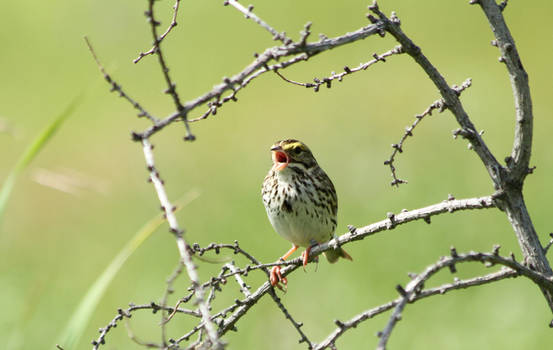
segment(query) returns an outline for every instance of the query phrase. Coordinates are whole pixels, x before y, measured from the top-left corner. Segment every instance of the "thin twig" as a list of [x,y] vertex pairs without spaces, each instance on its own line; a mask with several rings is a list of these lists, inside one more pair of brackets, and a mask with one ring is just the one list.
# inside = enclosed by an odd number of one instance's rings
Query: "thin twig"
[[[342,235],[327,243],[312,248],[311,254],[315,256],[326,250],[361,239],[382,231],[391,230],[400,225],[416,220],[424,220],[429,223],[432,216],[459,211],[475,209],[482,209],[494,207],[492,196],[457,200],[451,199],[426,207],[410,211],[403,211],[394,215],[388,215],[387,219],[359,228],[350,227],[350,232]],[[192,245],[191,249],[195,254],[202,255],[210,251],[218,252],[223,249],[232,251],[236,254],[242,255],[252,263],[244,268],[235,267],[235,272],[231,271],[200,285],[193,283],[191,294],[181,300],[175,309],[171,307],[146,305],[147,309],[159,309],[179,313],[187,313],[195,317],[201,317],[202,321],[190,331],[171,343],[176,344],[186,341],[194,334],[205,327],[205,315],[196,311],[187,311],[178,307],[183,302],[189,301],[199,287],[203,290],[217,283],[222,283],[223,279],[239,274],[243,276],[254,270],[261,270],[267,277],[269,267],[277,265],[287,265],[281,270],[284,276],[288,275],[302,265],[302,258],[297,258],[283,263],[279,261],[267,264],[262,264],[254,257],[239,246],[238,241],[233,244],[220,244],[212,243],[203,248],[196,244]],[[213,314],[208,321],[212,322],[218,318],[218,333],[220,337],[233,328],[243,315],[265,295],[274,291],[268,280],[254,292],[217,313]],[[101,335],[95,343],[95,349],[105,340],[105,336],[111,327],[125,315],[136,309],[130,308],[121,313],[101,331]],[[291,321],[300,328],[301,323]],[[167,220],[171,223],[174,219],[169,216]],[[156,175],[157,181],[159,181],[159,175]],[[151,171],[156,172],[152,166]],[[153,164],[153,160],[147,164]]]
[[[486,284],[509,278],[519,277],[517,272],[511,269],[503,269],[493,273],[464,280],[458,280],[452,283],[444,284],[437,287],[422,290],[409,301],[412,303],[421,299],[440,294],[441,295],[450,291],[469,288]],[[325,340],[315,346],[314,350],[322,350],[333,346],[338,338],[343,335],[346,331],[356,327],[363,322],[387,311],[397,306],[403,300],[403,296],[396,299],[363,312],[344,322],[336,320],[337,329],[330,334]]]
[[[335,249],[339,246],[363,239],[367,237],[382,231],[391,230],[400,225],[417,220],[423,220],[429,223],[432,216],[464,210],[492,208],[494,204],[491,196],[457,200],[446,200],[443,202],[426,207],[410,211],[403,211],[397,214],[388,215],[387,219],[359,228],[355,228],[351,227],[349,232],[339,236],[328,242],[313,247],[309,255],[314,257],[329,249]],[[269,282],[267,281],[248,297],[241,301],[232,315],[219,325],[219,334],[222,335],[232,329],[241,317],[244,316],[251,307],[272,288]],[[287,265],[280,271],[284,278],[302,265],[302,258],[297,258],[284,262],[277,262],[269,264],[262,264],[266,268],[270,266],[279,265]]]
[[148,9],[145,13],[151,28],[152,35],[154,42],[154,51],[158,58],[158,61],[167,86],[165,93],[169,94],[172,98],[180,118],[184,122],[186,133],[184,139],[192,141],[195,140],[195,136],[191,132],[187,118],[187,113],[181,101],[176,89],[176,83],[174,83],[169,74],[169,69],[162,51],[160,44],[161,42],[158,36],[157,28],[160,23],[154,18],[154,6],[155,0],[149,0],[149,5]]
[[[160,36],[158,40],[158,44],[162,42],[165,38],[172,30],[173,28],[177,26],[177,22],[176,20],[179,8],[180,2],[182,0],[176,0],[175,4],[173,6],[173,16],[170,24],[164,33]],[[156,48],[155,44],[151,49],[145,52],[140,52],[138,57],[132,61],[134,62],[132,63],[138,63],[143,57],[154,54],[156,49]]]
[[[403,152],[403,144],[409,136],[413,136],[413,131],[420,122],[427,116],[432,115],[433,110],[438,110],[439,114],[448,108],[447,107],[443,98],[434,101],[424,112],[415,116],[414,122],[408,127],[406,127],[405,131],[399,142],[395,144],[392,144],[393,151],[389,158],[384,163],[384,165],[389,165],[391,172],[392,179],[391,185],[397,187],[401,184],[408,182],[397,177],[397,171],[394,163],[396,155]],[[452,87],[459,95],[466,89],[471,86],[472,81],[469,77],[460,87],[454,86]]]
[[509,257],[503,257],[497,254],[497,249],[493,253],[470,252],[465,254],[457,254],[456,252],[450,256],[444,257],[434,264],[426,268],[423,272],[416,276],[409,282],[405,288],[398,286],[398,290],[402,293],[401,300],[396,306],[384,330],[379,335],[380,339],[378,345],[377,350],[385,350],[389,339],[394,328],[397,323],[401,318],[401,314],[406,305],[414,299],[424,283],[441,269],[448,268],[457,264],[467,262],[478,262],[503,265],[515,271],[519,275],[524,276],[530,279],[539,286],[553,292],[553,280],[541,273],[530,269],[514,260],[513,256]]
[[306,335],[301,328],[303,325],[303,323],[297,322],[291,315],[287,308],[283,304],[280,299],[276,294],[275,289],[270,289],[269,294],[282,312],[283,312],[285,318],[289,320],[300,335],[299,343],[305,342],[309,349],[313,349],[313,344]]
[[[517,115],[512,155],[506,159],[507,167],[502,166],[488,147],[468,116],[455,90],[450,87],[444,78],[423,53],[421,49],[401,30],[399,20],[393,12],[390,20],[379,10],[375,0],[369,8],[384,23],[385,31],[390,33],[401,44],[403,48],[425,72],[439,90],[448,108],[452,112],[461,128],[455,131],[453,135],[460,135],[470,142],[469,146],[476,152],[486,169],[496,190],[503,194],[497,197],[496,203],[506,214],[516,235],[518,242],[523,254],[529,265],[533,266],[536,270],[553,276],[553,270],[543,253],[543,249],[523,198],[522,190],[525,177],[531,170],[528,166],[531,153],[533,121],[532,110],[527,74],[524,70],[514,42],[506,25],[501,11],[495,0],[480,0],[472,2],[480,4],[487,17],[496,38],[496,42],[502,53],[502,61],[506,63],[512,84]],[[553,312],[553,293],[543,290],[544,295],[550,308]]]
[[277,70],[274,70],[275,73],[285,81],[294,85],[302,86],[308,88],[313,88],[314,92],[318,92],[321,85],[326,85],[326,87],[330,89],[332,81],[337,80],[341,82],[345,76],[361,71],[365,70],[372,65],[378,62],[386,62],[386,58],[395,54],[399,54],[403,53],[400,45],[395,47],[395,48],[384,53],[380,55],[374,53],[373,55],[374,59],[364,63],[361,63],[358,67],[352,68],[346,66],[342,69],[345,71],[338,73],[332,72],[330,76],[322,78],[323,79],[315,78],[313,79],[314,83],[305,83],[292,80],[287,78],[281,73]]
[[[222,267],[222,268],[218,276],[213,279],[212,280],[212,285],[207,299],[207,303],[210,307],[211,308],[212,303],[215,298],[216,294],[214,293],[217,291],[222,291],[221,287],[219,286],[223,283],[213,283],[213,280],[216,279],[223,281],[223,276],[227,270],[229,270],[228,264],[227,264]],[[197,338],[196,344],[200,344],[202,342],[204,333],[204,328],[201,328],[199,332],[198,339]],[[193,347],[194,344],[193,344],[189,347]],[[214,319],[212,316],[212,320]]]
[[288,45],[294,42],[289,38],[288,38],[284,32],[280,33],[263,20],[253,13],[253,5],[251,5],[247,8],[241,5],[238,1],[234,0],[226,0],[224,3],[225,6],[229,4],[244,14],[246,19],[251,19],[258,24],[263,28],[273,35],[273,40],[280,40],[283,44]]
[[[289,56],[297,56],[292,59],[286,65],[278,64],[273,65],[272,69],[279,69],[306,60],[310,57],[337,47],[351,43],[365,38],[372,35],[379,34],[382,29],[382,23],[378,22],[334,38],[327,38],[311,43],[304,43],[300,42],[289,45],[273,47],[267,49],[261,54],[256,55],[256,59],[237,74],[229,78],[223,78],[223,83],[217,85],[210,91],[184,104],[184,111],[173,113],[152,126],[141,133],[136,133],[138,139],[146,138],[158,132],[176,120],[180,120],[181,116],[188,113],[198,107],[212,101],[213,108],[220,108],[222,104],[222,94],[229,90],[234,90],[238,87],[246,84],[246,80],[251,76],[255,74],[259,75],[269,71],[266,67],[270,61],[275,60]],[[226,101],[236,100],[235,94]]]
[[98,67],[104,78],[111,86],[111,92],[118,92],[119,96],[127,100],[133,107],[139,111],[138,117],[146,117],[151,120],[154,124],[160,121],[148,112],[136,101],[129,96],[122,88],[107,72],[101,63],[94,50],[90,41],[86,35],[84,39]]
[[[125,309],[118,309],[118,313],[104,328],[100,328],[100,334],[97,339],[92,341],[93,350],[97,350],[101,345],[105,344],[107,335],[111,329],[116,327],[118,322],[122,320],[125,317],[130,317],[134,312],[142,310],[148,310],[155,313],[160,310],[170,311],[172,312],[174,308],[168,307],[164,307],[153,302],[149,304],[139,305],[130,304],[129,308]],[[179,308],[176,312],[196,317],[201,318],[201,314],[196,311],[185,309]]]
[[489,149],[477,131],[461,103],[458,96],[457,92],[447,83],[445,79],[422,52],[422,51],[401,29],[399,25],[399,20],[394,13],[391,20],[380,11],[375,1],[369,9],[378,16],[385,26],[385,30],[391,34],[402,46],[403,50],[415,60],[426,73],[439,90],[449,110],[451,111],[462,128],[460,135],[469,140],[473,148],[481,159],[494,183],[500,188],[501,181],[500,177],[500,173],[504,171],[503,168]]
[[158,172],[155,167],[154,158],[151,145],[148,139],[143,139],[142,142],[145,159],[150,175],[150,179],[154,186],[163,210],[164,210],[171,231],[175,236],[181,259],[192,282],[199,310],[202,316],[208,336],[214,347],[218,348],[222,347],[211,319],[208,306],[204,297],[204,290],[199,283],[199,277],[183,236],[184,231],[180,229],[175,215],[173,211],[173,206],[169,200],[165,190],[164,183],[161,179]]
[[[183,268],[182,260],[179,259],[179,262],[173,273],[169,277],[166,282],[167,286],[164,293],[160,303],[164,307],[168,306],[167,305],[168,296],[174,292],[173,285],[176,279],[181,275]],[[166,327],[167,320],[168,316],[168,312],[166,310],[162,310],[161,317],[161,323],[160,321],[161,329],[161,335],[163,346],[167,346]]]
[[240,288],[240,290],[244,295],[245,297],[249,297],[251,294],[250,290],[249,292],[249,287],[244,281],[240,275],[240,273],[237,268],[233,261],[232,263],[230,263],[225,265],[227,269],[234,273],[234,277]]

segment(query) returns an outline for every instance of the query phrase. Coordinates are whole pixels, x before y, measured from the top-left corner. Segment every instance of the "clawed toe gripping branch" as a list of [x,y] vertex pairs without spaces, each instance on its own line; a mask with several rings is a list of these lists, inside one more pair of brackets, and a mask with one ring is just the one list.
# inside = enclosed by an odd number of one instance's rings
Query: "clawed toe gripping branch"
[[[226,0],[223,5],[229,5],[272,35],[278,45],[254,54],[254,60],[236,74],[224,78],[209,91],[184,103],[171,76],[167,58],[162,51],[161,44],[177,25],[180,0],[174,2],[171,22],[163,34],[158,34],[160,23],[155,14],[155,0],[148,0],[146,15],[153,40],[151,49],[140,53],[133,62],[137,63],[147,56],[155,55],[166,85],[165,93],[171,98],[175,111],[164,117],[155,116],[129,95],[105,70],[87,38],[87,44],[103,76],[112,89],[139,111],[138,116],[147,118],[152,125],[140,132],[132,132],[133,140],[141,144],[149,177],[176,241],[180,259],[178,267],[168,281],[166,291],[161,301],[119,309],[115,317],[100,331],[100,336],[92,342],[94,350],[105,344],[108,334],[121,321],[144,310],[161,313],[162,343],[139,341],[129,328],[130,337],[141,345],[162,349],[219,349],[225,347],[222,337],[230,330],[237,331],[239,322],[265,295],[269,295],[277,307],[299,335],[299,341],[311,349],[336,349],[336,342],[341,336],[361,323],[389,310],[393,310],[388,322],[378,336],[377,349],[385,349],[394,328],[408,304],[435,295],[491,283],[508,278],[523,276],[539,287],[553,311],[553,273],[545,254],[553,243],[553,238],[544,248],[540,243],[524,201],[522,190],[525,178],[533,170],[529,166],[532,143],[533,115],[527,75],[522,65],[516,46],[503,17],[506,1],[498,5],[494,0],[478,0],[470,2],[479,5],[486,16],[495,36],[493,43],[500,51],[500,61],[506,66],[515,98],[516,125],[512,152],[502,166],[475,127],[460,100],[460,94],[472,84],[469,78],[459,87],[449,85],[443,76],[401,27],[401,22],[394,12],[388,19],[375,2],[369,7],[369,25],[333,38],[321,34],[318,41],[309,41],[312,25],[308,21],[296,42],[284,32],[279,32],[253,12],[253,5],[245,7],[235,0]],[[321,86],[331,87],[334,80],[341,81],[348,75],[366,70],[377,63],[401,53],[409,55],[435,85],[441,97],[415,118],[398,142],[392,145],[393,151],[385,163],[391,170],[393,187],[406,182],[397,176],[396,156],[403,151],[405,142],[422,120],[434,111],[450,111],[460,127],[453,134],[467,140],[489,174],[495,193],[490,196],[457,200],[451,196],[442,202],[418,209],[387,214],[385,219],[363,227],[349,226],[349,231],[326,243],[315,246],[309,254],[314,257],[327,250],[362,240],[377,233],[383,233],[413,221],[422,220],[430,224],[433,216],[475,209],[497,208],[505,213],[519,241],[523,258],[521,263],[510,257],[500,256],[498,246],[489,253],[471,252],[460,254],[452,247],[449,256],[442,258],[412,278],[405,287],[398,285],[396,289],[400,296],[391,301],[360,313],[347,321],[333,321],[337,328],[319,343],[312,341],[286,307],[268,280],[254,290],[247,284],[249,273],[261,273],[268,279],[271,267],[282,265],[281,273],[284,278],[303,264],[300,258],[284,262],[262,263],[253,254],[243,250],[237,242],[230,244],[213,243],[203,248],[197,244],[189,245],[174,213],[172,205],[156,165],[150,137],[177,121],[184,124],[184,140],[195,141],[190,124],[214,116],[225,103],[237,100],[237,94],[255,79],[268,72],[273,72],[286,82],[318,91]],[[352,68],[347,64],[339,73],[333,72],[322,78],[314,78],[312,82],[297,82],[282,73],[286,68],[308,60],[329,50],[345,46],[376,34],[382,38],[389,34],[397,41],[394,48]],[[470,262],[481,263],[488,267],[500,265],[499,271],[426,289],[422,286],[439,270],[447,268],[454,274],[457,265]],[[223,250],[236,255],[236,260],[223,265],[218,274],[202,282],[193,258],[208,253],[219,254]],[[165,326],[177,317],[188,317],[196,320],[195,326],[178,336],[170,337]],[[168,305],[175,279],[185,272],[191,283],[173,307]],[[216,295],[223,295],[236,282],[242,296],[217,311],[214,302]],[[207,107],[203,113],[191,118],[191,113],[201,107]]]

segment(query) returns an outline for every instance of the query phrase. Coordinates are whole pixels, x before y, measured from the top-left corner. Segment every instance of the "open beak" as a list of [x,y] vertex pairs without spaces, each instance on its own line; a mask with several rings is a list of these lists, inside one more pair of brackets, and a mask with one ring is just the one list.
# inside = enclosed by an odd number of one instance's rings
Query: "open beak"
[[286,153],[283,151],[281,146],[275,146],[271,148],[272,153],[272,157],[274,165],[273,164],[273,169],[280,171],[287,167],[288,165],[290,160]]

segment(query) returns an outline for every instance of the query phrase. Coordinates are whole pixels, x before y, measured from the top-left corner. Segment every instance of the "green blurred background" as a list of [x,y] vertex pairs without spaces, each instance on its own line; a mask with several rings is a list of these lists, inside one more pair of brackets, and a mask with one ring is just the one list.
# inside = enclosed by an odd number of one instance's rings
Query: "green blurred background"
[[[85,94],[76,111],[18,181],[0,228],[0,337],[9,349],[52,349],[76,305],[109,261],[146,221],[159,213],[159,203],[147,177],[141,147],[130,140],[130,132],[148,127],[127,103],[110,93],[82,39],[87,34],[108,71],[148,110],[161,118],[174,111],[155,59],[148,57],[136,66],[131,60],[150,47],[151,39],[143,14],[147,1],[78,1],[56,0],[47,2],[3,1],[0,5],[1,23],[0,88],[1,156],[0,179],[4,179],[27,145],[76,95]],[[153,138],[157,163],[172,200],[193,189],[201,196],[177,214],[190,242],[240,242],[242,247],[264,262],[273,261],[290,247],[269,225],[260,197],[260,185],[270,165],[269,146],[278,139],[294,137],[306,141],[334,182],[339,195],[339,233],[345,233],[347,224],[361,226],[384,218],[387,212],[415,208],[443,201],[449,193],[459,198],[490,194],[494,190],[482,165],[463,140],[453,140],[450,132],[458,126],[449,112],[431,115],[417,128],[397,160],[399,176],[410,182],[398,189],[390,187],[389,169],[382,164],[412,119],[439,97],[434,86],[408,56],[394,57],[318,92],[286,84],[273,74],[263,75],[238,95],[238,102],[225,105],[214,118],[191,125],[198,141],[185,144],[180,123],[165,129]],[[520,257],[518,245],[504,214],[494,209],[436,217],[430,225],[417,222],[348,246],[354,261],[330,265],[325,261],[289,278],[289,291],[281,297],[313,342],[321,341],[335,327],[333,319],[345,320],[364,310],[396,298],[395,284],[408,282],[407,272],[419,272],[455,246],[460,251],[487,250],[500,243],[504,254],[513,251]],[[509,154],[513,137],[514,110],[509,81],[496,49],[489,44],[493,36],[481,10],[465,1],[432,1],[383,0],[378,4],[385,13],[396,11],[408,33],[452,85],[473,77],[473,86],[462,95],[465,108],[499,160]],[[551,349],[553,331],[546,326],[552,316],[538,288],[521,278],[431,298],[408,306],[390,341],[390,348],[428,349],[503,348]],[[276,44],[269,34],[232,8],[219,1],[183,1],[177,27],[165,42],[164,49],[179,92],[185,101],[194,98],[251,62],[254,54]],[[510,1],[505,14],[530,78],[535,114],[535,139],[532,163],[538,169],[526,180],[525,195],[536,228],[545,243],[551,230],[552,160],[550,137],[553,125],[552,108],[553,5],[552,1]],[[179,257],[173,238],[163,226],[124,265],[97,308],[78,347],[87,349],[98,330],[111,320],[119,307],[158,300]],[[331,37],[366,26],[367,1],[253,1],[256,13],[279,30],[297,38],[306,21],[312,21],[313,40],[319,32]],[[299,336],[268,296],[238,323],[239,332],[225,336],[230,349],[304,349],[296,343]],[[323,54],[285,71],[287,77],[304,82],[369,60],[372,54],[385,52],[397,44],[390,36],[370,38]],[[337,346],[344,349],[373,348],[377,342],[376,333],[387,323],[387,314],[366,322],[339,339]],[[134,315],[131,326],[142,339],[159,341],[159,318],[146,312]],[[106,349],[138,348],[119,327],[108,335]],[[170,337],[180,337],[191,325],[184,317],[169,324]],[[71,185],[67,192],[39,184],[51,173],[67,177],[53,182]],[[157,6],[164,28],[169,22],[173,1],[162,0]],[[216,300],[215,308],[225,306],[240,294],[233,285]],[[479,266],[458,266],[460,278],[490,272]],[[444,271],[426,286],[449,282],[455,277]],[[201,277],[207,278],[220,267],[200,263]],[[254,289],[265,280],[253,274],[247,281]],[[186,287],[182,278],[177,290]]]

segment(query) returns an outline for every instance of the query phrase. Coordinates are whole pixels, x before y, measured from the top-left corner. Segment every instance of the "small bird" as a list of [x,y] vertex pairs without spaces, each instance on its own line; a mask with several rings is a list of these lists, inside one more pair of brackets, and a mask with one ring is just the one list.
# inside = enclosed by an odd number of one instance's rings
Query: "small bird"
[[[302,255],[304,269],[309,259],[309,254],[312,247],[318,244],[326,242],[332,239],[337,225],[337,196],[333,183],[317,162],[309,148],[303,142],[292,139],[287,139],[275,143],[271,148],[273,165],[263,182],[262,191],[262,198],[269,220],[277,233],[292,243],[292,248],[280,259],[285,260],[301,246],[307,248]],[[340,257],[351,260],[351,256],[340,247],[336,249],[327,251],[324,254],[330,263],[336,262]],[[280,281],[286,286],[287,280],[281,275],[280,266],[274,266],[271,271],[270,278],[271,285],[281,288]]]

